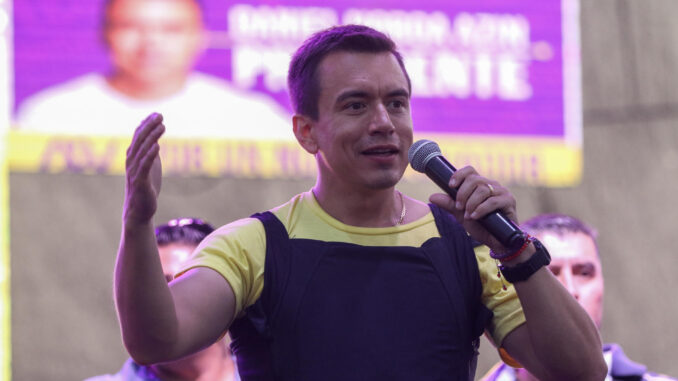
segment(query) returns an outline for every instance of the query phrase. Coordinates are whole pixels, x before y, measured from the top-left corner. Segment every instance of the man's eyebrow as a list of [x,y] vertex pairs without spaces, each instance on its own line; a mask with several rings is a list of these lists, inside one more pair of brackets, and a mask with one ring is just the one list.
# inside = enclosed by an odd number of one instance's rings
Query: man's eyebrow
[[337,97],[336,102],[336,103],[340,103],[350,98],[367,98],[369,94],[365,91],[359,90],[349,90],[342,93]]
[[400,96],[409,98],[410,94],[409,93],[406,89],[401,88],[401,89],[394,90],[388,93],[388,97],[400,97]]
[[[336,99],[336,103],[340,103],[350,98],[369,98],[369,93],[365,91],[361,90],[349,90],[340,94]],[[409,98],[410,94],[405,88],[401,88],[392,91],[387,94],[387,97],[405,97]]]
[[594,263],[592,262],[581,262],[583,263],[578,263],[572,267],[576,268],[574,269],[589,269],[596,270],[596,267]]

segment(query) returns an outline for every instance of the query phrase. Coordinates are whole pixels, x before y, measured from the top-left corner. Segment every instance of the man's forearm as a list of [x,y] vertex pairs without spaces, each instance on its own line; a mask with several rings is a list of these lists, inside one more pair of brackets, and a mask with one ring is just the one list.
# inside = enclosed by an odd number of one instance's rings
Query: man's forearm
[[606,367],[602,354],[602,346],[597,329],[588,315],[550,272],[547,268],[542,268],[526,280],[514,284],[526,317],[526,325],[530,342],[541,368],[547,374],[539,376],[545,379],[562,380],[604,380],[606,373]]
[[162,270],[152,222],[141,224],[124,223],[116,265],[114,277],[115,300],[124,344],[130,354],[138,363],[149,363],[165,360],[171,354],[166,351],[176,339],[177,321],[171,294]]

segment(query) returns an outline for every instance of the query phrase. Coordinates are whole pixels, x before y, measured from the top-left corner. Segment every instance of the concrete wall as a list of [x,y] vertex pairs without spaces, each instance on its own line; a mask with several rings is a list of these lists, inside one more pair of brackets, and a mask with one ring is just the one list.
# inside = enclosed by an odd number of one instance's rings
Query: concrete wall
[[[678,168],[678,80],[675,75],[678,59],[678,32],[672,19],[678,12],[678,2],[671,0],[583,0],[581,5],[584,108],[584,180],[579,187],[568,189],[511,187],[517,197],[521,218],[544,212],[565,212],[579,217],[597,227],[606,283],[605,312],[602,334],[605,341],[621,342],[630,358],[649,365],[652,370],[678,375],[678,364],[673,359],[678,337],[673,326],[678,317],[678,303],[674,302],[678,286],[676,250],[678,211],[675,200]],[[25,174],[11,174],[12,325],[14,380],[75,380],[117,370],[126,357],[120,341],[111,294],[112,271],[120,228],[123,177],[105,176]],[[198,216],[218,224],[274,206],[311,187],[312,181],[273,181],[191,178],[166,178],[160,201],[158,223],[177,216]],[[429,185],[404,184],[401,190],[423,199],[435,188]],[[479,374],[497,360],[491,347],[483,345]]]

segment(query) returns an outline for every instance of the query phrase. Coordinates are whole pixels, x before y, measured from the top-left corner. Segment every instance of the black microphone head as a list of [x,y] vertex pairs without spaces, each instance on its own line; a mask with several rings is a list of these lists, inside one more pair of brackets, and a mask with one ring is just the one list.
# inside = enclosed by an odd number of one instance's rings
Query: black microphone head
[[423,139],[414,143],[410,148],[408,152],[408,159],[413,169],[419,172],[425,172],[426,164],[433,158],[441,155],[441,151],[437,143],[430,140]]

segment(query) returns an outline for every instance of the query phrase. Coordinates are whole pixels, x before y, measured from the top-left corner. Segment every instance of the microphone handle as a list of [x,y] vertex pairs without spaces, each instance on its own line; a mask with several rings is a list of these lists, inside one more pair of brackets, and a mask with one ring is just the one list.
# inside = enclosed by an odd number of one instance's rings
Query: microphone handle
[[[524,233],[509,219],[504,216],[500,211],[496,210],[479,219],[479,223],[508,249],[512,250],[516,250],[520,248],[524,242]],[[454,166],[450,163],[441,155],[432,159],[426,164],[425,171],[426,175],[433,181],[454,200],[456,200],[457,190],[449,186],[449,180],[456,170]]]

